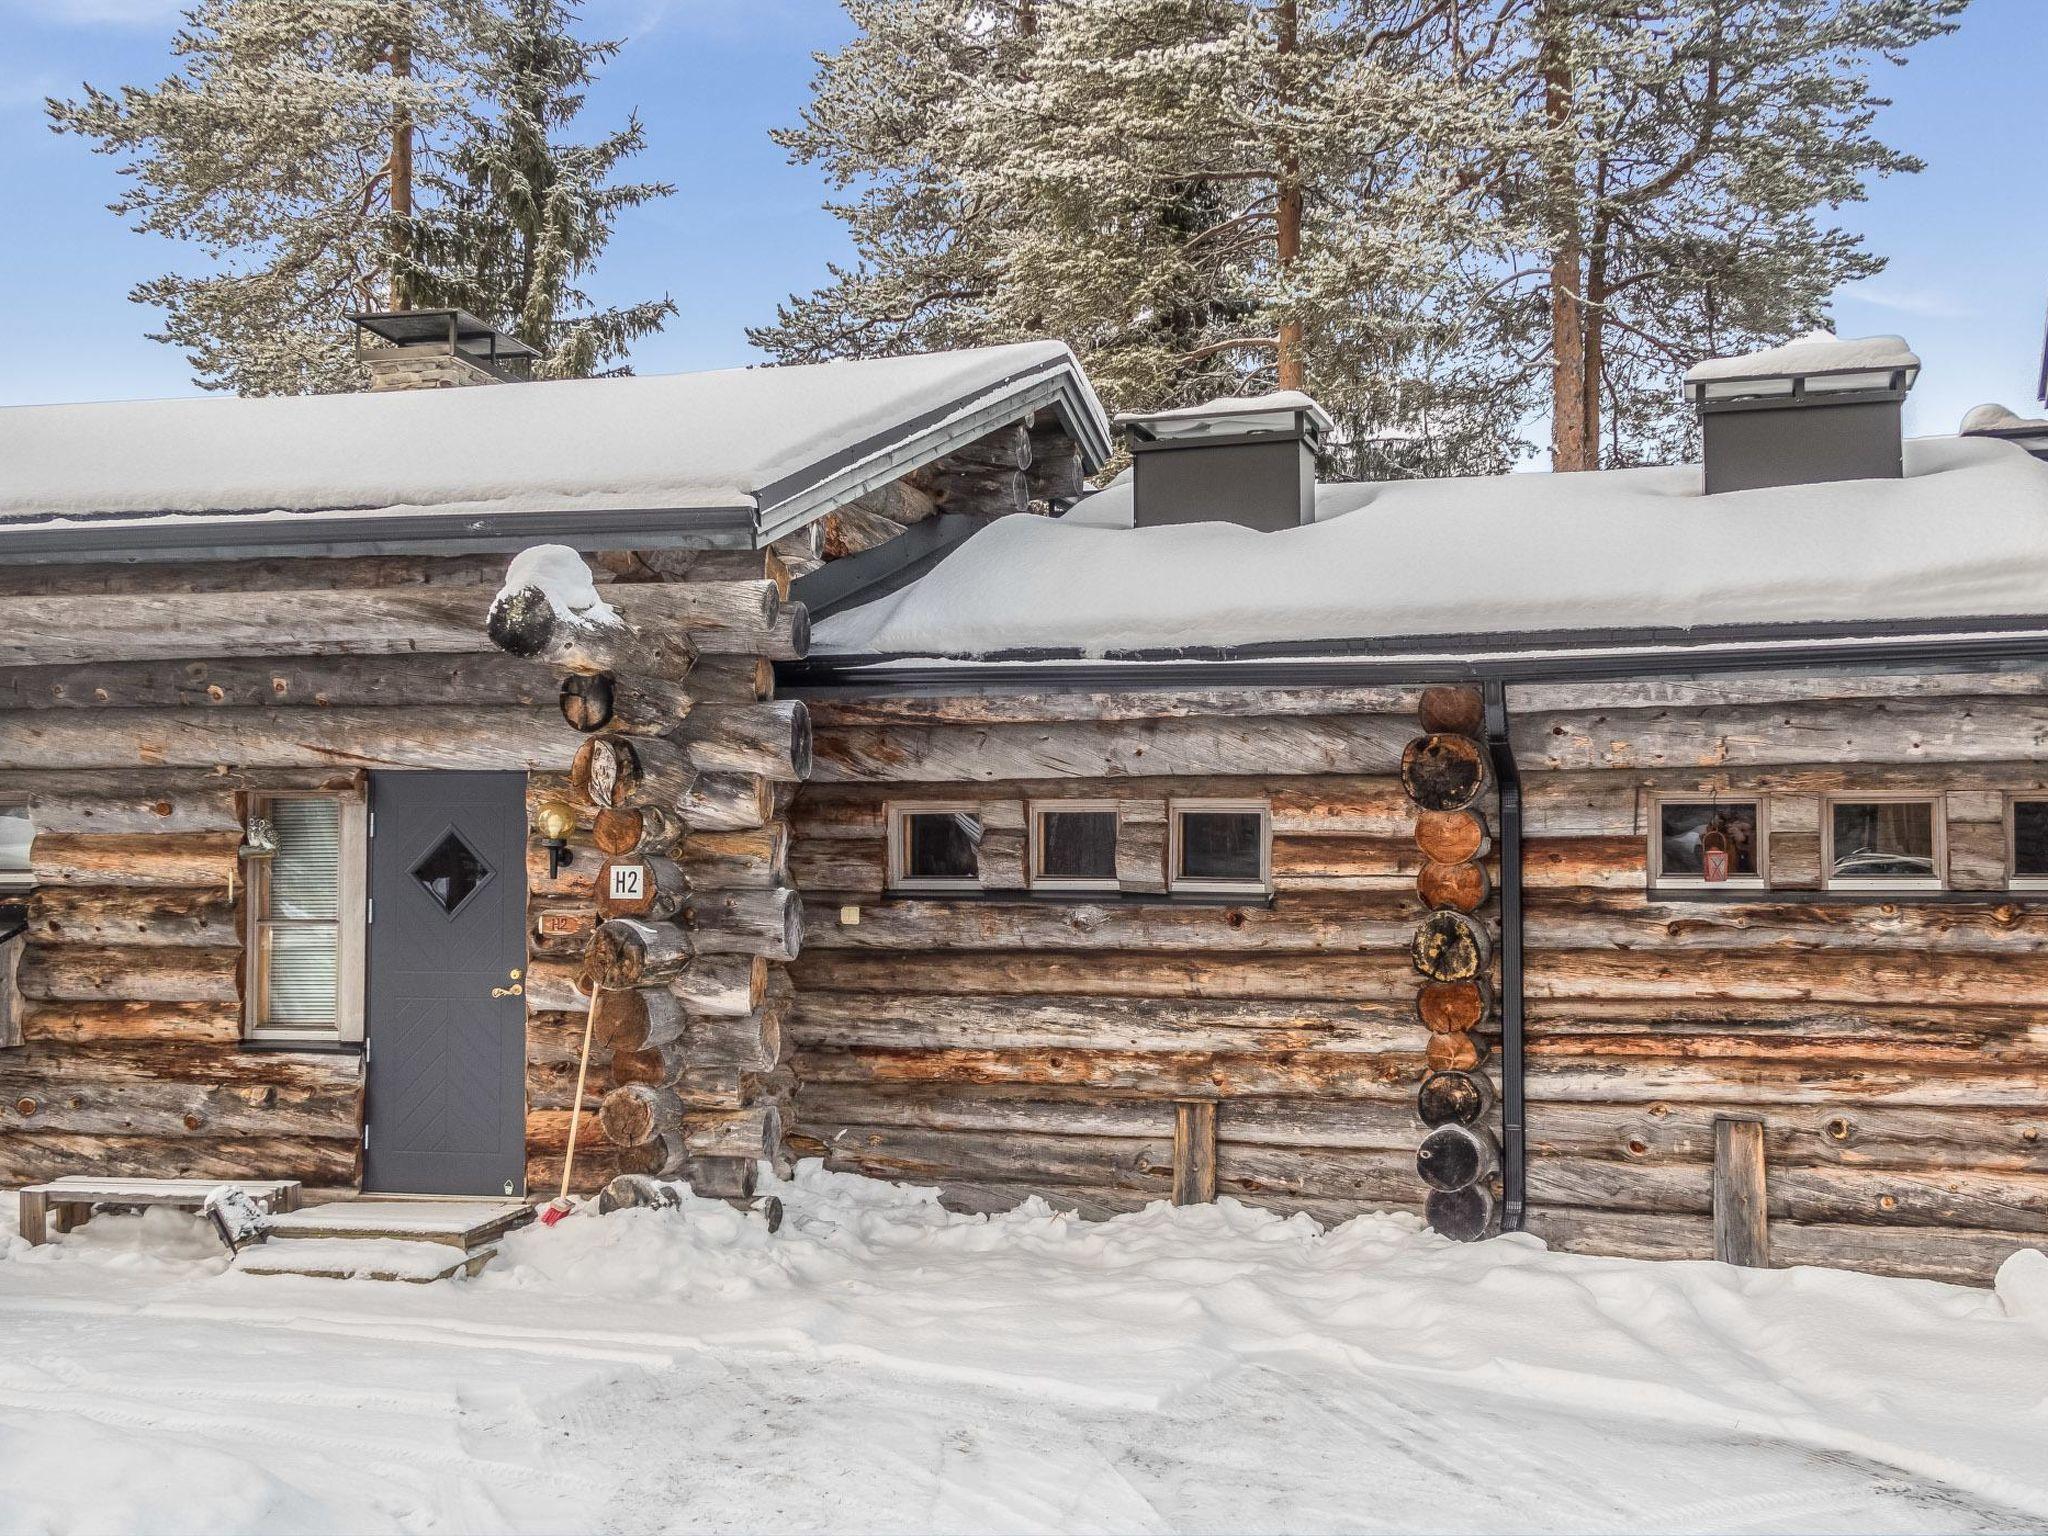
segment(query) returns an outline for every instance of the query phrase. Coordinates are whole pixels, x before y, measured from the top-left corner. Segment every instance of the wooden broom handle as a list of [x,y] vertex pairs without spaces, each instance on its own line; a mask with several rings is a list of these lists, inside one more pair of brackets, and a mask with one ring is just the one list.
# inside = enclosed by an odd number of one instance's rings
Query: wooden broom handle
[[593,1033],[595,1012],[602,987],[593,982],[590,1001],[586,1011],[586,1024],[582,1044],[577,1082],[572,1105],[572,1115],[564,1161],[564,1170],[558,1200],[566,1203],[569,1194]]

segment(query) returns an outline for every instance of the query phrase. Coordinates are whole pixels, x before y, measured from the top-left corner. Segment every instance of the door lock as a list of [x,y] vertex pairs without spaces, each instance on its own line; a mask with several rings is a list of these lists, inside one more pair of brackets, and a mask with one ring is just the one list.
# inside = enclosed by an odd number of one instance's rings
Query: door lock
[[523,996],[523,986],[515,982],[512,986],[495,988],[491,990],[490,996],[495,999],[511,996]]

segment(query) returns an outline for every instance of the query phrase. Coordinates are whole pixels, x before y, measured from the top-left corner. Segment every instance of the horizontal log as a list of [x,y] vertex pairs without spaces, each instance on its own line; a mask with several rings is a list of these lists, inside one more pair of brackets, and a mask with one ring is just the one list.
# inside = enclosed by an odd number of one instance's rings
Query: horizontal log
[[0,597],[0,666],[22,666],[204,657],[263,657],[279,655],[467,653],[491,649],[483,628],[492,593],[478,587],[416,587],[364,590],[174,593]]
[[[307,556],[229,560],[172,560],[141,564],[98,562],[67,564],[20,564],[0,571],[0,593],[12,596],[223,593],[246,592],[278,593],[419,587],[423,586],[481,588],[483,600],[500,584],[506,563],[503,554],[478,553],[453,555]],[[596,580],[609,581],[609,572],[598,572]]]
[[[1019,807],[1027,801],[1078,798],[1138,801],[1159,805],[1169,798],[1241,798],[1267,801],[1276,837],[1322,834],[1406,839],[1411,835],[1416,813],[1396,779],[1388,775],[1314,775],[1275,777],[1271,773],[1255,776],[1160,776],[1084,781],[1071,778],[1001,780],[978,783],[970,800]],[[878,839],[886,833],[886,804],[903,793],[891,783],[820,783],[815,775],[800,792],[790,814],[798,839]],[[811,699],[814,728],[828,705]]]
[[1983,1051],[2012,1049],[2032,1037],[2039,1025],[2037,1010],[2024,1006],[1955,1005],[1938,1002],[1835,1003],[1794,999],[1744,1000],[1735,1006],[1722,999],[1673,995],[1648,1002],[1638,999],[1531,999],[1524,1014],[1532,1038],[1564,1039],[1592,1035],[1663,1035],[1698,1040],[1730,1035],[1766,1041],[1786,1039],[1814,1042],[1852,1040],[1887,1049],[1898,1044],[1949,1045]]
[[1531,1104],[1568,1102],[1613,1104],[1702,1103],[1743,1106],[1876,1104],[1930,1107],[2037,1107],[2041,1097],[2038,1079],[1995,1065],[1975,1070],[1870,1061],[1802,1065],[1795,1070],[1760,1071],[1754,1062],[1639,1056],[1593,1060],[1557,1057],[1532,1049],[1526,1064],[1526,1090]]
[[813,747],[810,715],[804,701],[793,699],[746,705],[705,705],[667,734],[669,740],[681,747],[691,763],[704,773],[756,774],[772,780],[791,782],[804,780],[811,772]]
[[756,655],[784,612],[783,595],[775,579],[756,580],[616,583],[603,590],[598,608],[576,613],[558,611],[545,592],[531,586],[500,592],[493,598],[487,623],[491,642],[511,653],[575,671],[635,673],[681,680],[698,653]]
[[632,1051],[671,1044],[681,1038],[684,1030],[683,1004],[664,988],[607,989],[597,995],[593,1025],[594,1040],[608,1051]]
[[1292,689],[1251,687],[1069,691],[1016,690],[896,692],[812,699],[814,723],[821,732],[855,726],[1044,724],[1157,719],[1218,719],[1293,716],[1377,715],[1413,717],[1423,692],[1407,685]]
[[951,997],[800,991],[789,1028],[802,1048],[979,1049],[1039,1053],[1069,1049],[1247,1052],[1308,1050],[1412,1056],[1422,1045],[1410,1011],[1398,1003],[1188,1001],[1153,999],[1110,1007],[1097,1000],[1038,996]]
[[1780,896],[1761,896],[1752,903],[1658,902],[1614,890],[1546,890],[1531,893],[1525,905],[1525,930],[1530,947],[1552,950],[1581,949],[1763,951],[1897,951],[1983,955],[2048,953],[2048,909],[1992,901],[1982,906],[1913,905],[1907,892],[1895,903],[1860,905],[1807,904]]
[[1720,710],[1740,705],[1807,704],[1856,700],[1883,702],[1900,699],[1973,697],[2025,699],[2048,697],[2048,670],[2029,665],[2006,670],[1914,672],[1888,668],[1830,669],[1807,668],[1785,671],[1737,672],[1678,678],[1611,679],[1588,682],[1549,681],[1509,684],[1506,698],[1511,715],[1624,710]]
[[1847,1166],[1893,1170],[1948,1171],[1978,1169],[2048,1174],[2048,1110],[2031,1107],[1905,1107],[1849,1101],[1759,1105],[1654,1101],[1644,1105],[1532,1102],[1526,1124],[1531,1157],[1590,1157],[1631,1163],[1712,1165],[1715,1120],[1735,1111],[1762,1122],[1769,1166]]
[[781,1116],[773,1103],[721,1110],[700,1110],[687,1113],[682,1137],[691,1156],[702,1158],[763,1158],[773,1156],[782,1137]]
[[509,655],[487,654],[400,654],[369,656],[307,656],[281,655],[166,659],[0,668],[0,709],[209,708],[266,708],[280,706],[356,707],[496,704],[538,708],[556,695],[555,680],[545,668]]
[[803,903],[794,889],[781,887],[769,890],[698,891],[693,895],[686,918],[692,948],[699,954],[740,954],[780,961],[794,960],[803,945]]
[[683,839],[675,857],[692,884],[704,888],[770,888],[784,882],[788,869],[789,832],[787,823],[777,822],[764,826],[725,831],[708,830],[693,832]]
[[558,703],[566,723],[584,733],[607,729],[633,734],[664,735],[686,719],[696,703],[694,688],[698,673],[693,669],[691,686],[642,675],[629,675],[568,673],[561,678]]
[[192,947],[229,947],[242,941],[234,906],[223,887],[200,888],[55,886],[32,894],[29,903],[30,933],[37,942],[63,944]]
[[32,1075],[51,1084],[134,1082],[193,1082],[236,1086],[273,1085],[283,1089],[327,1090],[355,1085],[360,1079],[360,1058],[352,1054],[272,1050],[223,1052],[211,1044],[182,1041],[56,1042],[31,1040],[3,1058],[9,1074]]
[[585,952],[584,970],[596,984],[606,989],[630,989],[664,983],[686,971],[696,952],[692,936],[681,924],[616,917],[599,925],[592,933]]
[[901,536],[907,525],[856,504],[847,504],[828,514],[823,521],[823,555],[828,560],[838,560],[879,547]]
[[659,738],[639,738],[608,734],[588,737],[575,748],[569,769],[571,795],[583,804],[601,810],[646,808],[666,812],[676,811],[695,783],[699,771],[679,746]]
[[24,1037],[31,1041],[82,1043],[136,1041],[204,1043],[217,1046],[234,1045],[241,1039],[244,1024],[241,1006],[234,1002],[110,1002],[97,1000],[25,1001],[22,1018]]
[[1270,775],[1277,767],[1306,774],[1387,774],[1396,768],[1413,728],[1393,717],[1325,716],[1246,720],[1170,719],[989,726],[961,730],[942,726],[846,727],[819,734],[815,780],[828,783],[852,781],[972,783],[1041,777],[1102,777],[1196,775]]
[[733,954],[707,954],[698,956],[684,973],[669,982],[669,990],[688,1011],[720,1017],[737,1017],[752,1014],[766,1000],[769,971],[768,961],[758,956]]
[[53,945],[32,943],[21,960],[19,983],[23,998],[46,1000],[78,1000],[234,1002],[239,996],[240,949],[188,947]]
[[[1930,788],[1926,764],[1897,765],[1811,761],[1776,765],[1601,771],[1546,772],[1525,764],[1524,789],[1525,830],[1530,837],[1644,836],[1648,832],[1650,800],[1657,795],[1734,799],[1747,795],[1774,795],[1812,807],[1816,833],[1819,797],[1829,792]],[[1941,764],[1937,787],[1964,793],[2030,792],[2048,789],[2048,762],[2006,761],[1949,761]],[[1774,816],[1774,832],[1784,830]]]
[[[917,951],[950,949],[1187,950],[1227,952],[1269,950],[1312,952],[1404,948],[1424,910],[1413,896],[1398,894],[1340,895],[1282,892],[1268,905],[1258,901],[1241,906],[1185,906],[1089,901],[1081,896],[1055,903],[1021,898],[1015,902],[896,899],[863,910],[858,924],[842,925],[836,907],[813,911],[806,922],[805,943],[823,947]],[[799,861],[799,875],[814,876],[818,866]],[[805,880],[808,887],[831,892],[844,888]]]
[[30,815],[38,836],[63,835],[121,836],[240,832],[242,824],[233,789],[182,790],[172,794],[97,789],[100,775],[73,776],[76,793],[35,795],[28,800]]
[[1411,1001],[1417,984],[1406,955],[1392,951],[1351,954],[1162,955],[1127,951],[1093,951],[1081,954],[986,951],[952,951],[928,955],[909,966],[897,953],[824,949],[806,950],[790,967],[800,996],[816,990],[970,996],[1036,994],[1120,998],[1248,998]]
[[1805,953],[1710,949],[1658,952],[1530,950],[1526,957],[1525,986],[1529,997],[1615,999],[1685,997],[1696,999],[1878,1003],[1923,1000],[1929,1003],[2032,1006],[2048,1003],[2048,956],[2028,953],[2001,954],[1993,965],[1970,953],[1819,951]]
[[661,921],[676,918],[688,908],[692,885],[680,866],[671,860],[657,856],[628,856],[606,860],[595,873],[595,904],[600,918],[633,917]]
[[1906,698],[1874,703],[1727,706],[1702,715],[1689,709],[1611,710],[1520,715],[1511,727],[1514,751],[1532,766],[1557,770],[1712,767],[1717,769],[1800,763],[1918,763],[1946,765],[1954,761],[2024,759],[2042,756],[2048,741],[2048,700],[2033,698]]
[[1409,891],[1413,889],[1427,862],[1407,838],[1373,838],[1326,834],[1303,836],[1275,834],[1271,847],[1271,870],[1274,887],[1283,890]]
[[333,765],[353,768],[519,770],[562,771],[572,758],[576,742],[550,702],[546,708],[458,707],[323,708],[297,705],[265,710],[144,709],[23,713],[0,738],[0,767],[28,769],[112,769],[136,765],[198,767],[232,763],[244,769]]
[[600,1122],[607,1138],[615,1145],[625,1147],[643,1146],[659,1138],[671,1139],[680,1134],[683,1112],[680,1098],[672,1091],[643,1084],[629,1084],[606,1093],[600,1111]]
[[63,1176],[190,1178],[223,1180],[296,1178],[313,1187],[348,1188],[358,1183],[358,1140],[287,1136],[155,1137],[13,1132],[0,1136],[0,1184],[17,1185]]
[[189,1083],[68,1083],[55,1087],[21,1078],[0,1064],[0,1136],[26,1132],[180,1138],[243,1135],[356,1139],[360,1133],[359,1095],[351,1088],[314,1090]]
[[237,850],[241,840],[240,833],[92,836],[38,833],[31,847],[31,871],[38,886],[219,888],[224,891],[231,882],[240,883]]
[[686,826],[692,830],[727,831],[761,828],[775,817],[774,784],[766,778],[750,775],[701,772],[675,809]]
[[1068,1049],[1035,1053],[967,1049],[945,1050],[819,1049],[804,1050],[798,1062],[805,1085],[814,1083],[927,1084],[1085,1088],[1097,1091],[1170,1096],[1374,1099],[1408,1105],[1424,1065],[1420,1054],[1365,1057],[1355,1053],[1301,1051],[1230,1054],[1203,1051],[1174,1053]]

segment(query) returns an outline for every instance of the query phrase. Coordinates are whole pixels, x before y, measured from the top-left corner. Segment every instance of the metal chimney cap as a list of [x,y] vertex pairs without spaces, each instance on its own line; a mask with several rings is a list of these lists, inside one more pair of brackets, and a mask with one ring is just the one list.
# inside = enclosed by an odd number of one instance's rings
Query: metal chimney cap
[[1739,356],[1704,360],[1686,372],[1684,384],[1688,395],[1700,407],[1711,408],[1723,402],[1802,401],[1811,397],[1835,397],[1852,394],[1887,394],[1902,398],[1916,380],[1922,363],[1900,335],[1844,339],[1825,331],[1816,331],[1783,345]]
[[1300,391],[1289,390],[1248,397],[1223,397],[1196,405],[1149,412],[1120,413],[1114,421],[1139,440],[1152,441],[1187,439],[1210,435],[1302,432],[1309,429],[1317,437],[1334,429],[1332,419],[1312,397]]

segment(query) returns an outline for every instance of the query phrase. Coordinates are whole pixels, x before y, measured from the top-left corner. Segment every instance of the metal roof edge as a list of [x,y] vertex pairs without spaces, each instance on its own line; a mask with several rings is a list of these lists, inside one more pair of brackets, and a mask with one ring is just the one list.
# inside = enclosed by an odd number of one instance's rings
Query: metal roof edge
[[778,666],[778,685],[801,691],[867,690],[881,692],[967,686],[992,692],[1015,688],[1101,690],[1117,688],[1331,686],[1371,683],[1622,678],[1762,669],[1790,664],[1848,666],[2048,663],[2048,615],[1980,620],[1850,625],[1765,625],[1636,634],[1622,631],[1490,637],[1488,646],[1421,645],[1397,648],[1390,642],[1341,641],[1087,657],[1075,652],[1000,653],[976,660],[898,656],[820,656]]
[[[267,514],[165,515],[162,520],[97,529],[87,521],[55,526],[31,524],[0,532],[0,551],[27,564],[124,563],[165,560],[510,552],[537,542],[562,542],[583,551],[619,548],[752,548],[755,543],[756,515],[752,507],[477,513],[424,510],[400,515],[304,513],[304,524],[270,519]],[[251,519],[247,527],[237,527],[234,518]]]

